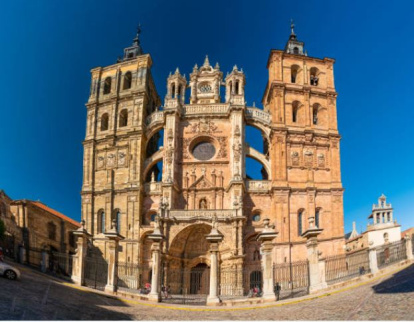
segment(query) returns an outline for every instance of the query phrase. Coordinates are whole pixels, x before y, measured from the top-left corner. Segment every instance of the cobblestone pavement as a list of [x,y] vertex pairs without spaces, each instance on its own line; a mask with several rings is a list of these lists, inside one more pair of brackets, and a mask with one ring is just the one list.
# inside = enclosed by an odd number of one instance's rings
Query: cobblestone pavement
[[24,268],[22,272],[22,279],[18,281],[9,281],[0,277],[0,319],[5,320],[62,320],[67,319],[76,320],[80,319],[85,320],[414,320],[414,264],[398,272],[367,284],[352,289],[327,296],[303,302],[274,307],[251,309],[251,306],[243,309],[231,308],[217,310],[195,311],[206,307],[183,309],[173,309],[147,303],[140,303],[136,301],[123,300],[67,286],[48,277]]

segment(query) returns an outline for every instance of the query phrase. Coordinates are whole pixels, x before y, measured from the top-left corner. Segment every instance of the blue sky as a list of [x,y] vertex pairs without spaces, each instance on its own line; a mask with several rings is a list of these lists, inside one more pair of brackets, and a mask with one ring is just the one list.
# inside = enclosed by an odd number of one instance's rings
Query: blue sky
[[75,219],[80,219],[80,193],[82,182],[82,141],[84,137],[86,109],[84,105],[89,95],[90,68],[112,64],[131,43],[138,21],[142,24],[142,44],[144,51],[151,54],[154,62],[152,71],[160,96],[164,98],[168,73],[178,67],[188,75],[195,63],[202,64],[207,53],[213,65],[217,60],[225,74],[235,63],[246,72],[246,96],[249,106],[254,100],[259,107],[267,76],[266,63],[270,48],[283,49],[289,34],[290,19],[295,18],[297,38],[304,41],[309,56],[335,58],[335,83],[338,94],[338,122],[341,135],[342,178],[344,187],[345,230],[350,231],[353,219],[357,221],[357,229],[364,229],[372,205],[383,192],[395,208],[395,217],[405,229],[414,225],[412,203],[414,192],[412,164],[414,157],[412,134],[414,115],[412,99],[413,79],[413,54],[414,7],[409,1],[202,1],[74,1],[14,1],[1,2],[0,30],[2,73],[0,85],[2,123],[1,128],[0,187],[14,199],[27,198],[41,201]]

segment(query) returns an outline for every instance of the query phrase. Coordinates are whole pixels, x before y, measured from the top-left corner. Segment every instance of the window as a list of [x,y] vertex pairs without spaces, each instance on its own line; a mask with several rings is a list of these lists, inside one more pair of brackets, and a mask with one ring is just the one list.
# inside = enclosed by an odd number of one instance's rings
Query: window
[[177,98],[180,98],[181,97],[182,87],[180,84],[178,88]]
[[318,111],[319,107],[316,103],[313,107],[312,115],[313,115],[312,117],[313,125],[317,125],[318,123]]
[[171,97],[174,98],[175,98],[175,86],[174,82],[171,86]]
[[294,47],[293,51],[293,55],[294,54],[298,55],[299,53],[299,48],[298,47]]
[[116,212],[116,230],[119,234],[121,230],[121,213],[118,209]]
[[291,66],[291,83],[296,83],[297,79],[297,77],[299,66],[295,65]]
[[109,117],[108,113],[104,113],[101,117],[101,131],[105,131],[108,130],[109,122]]
[[298,236],[301,236],[303,231],[302,220],[303,214],[303,210],[300,210],[298,213]]
[[112,79],[111,77],[107,77],[104,82],[104,87],[103,94],[109,94],[111,91],[111,87]]
[[318,86],[319,79],[318,76],[318,69],[314,67],[312,69],[311,67],[310,74],[310,84],[313,86]]
[[76,247],[75,239],[74,236],[73,232],[69,232],[68,238],[69,240],[69,245],[74,248]]
[[320,228],[320,211],[318,208],[315,213],[315,226],[319,228]]
[[261,218],[260,214],[256,213],[258,214],[253,214],[252,219],[253,222],[259,222]]
[[239,81],[236,81],[235,86],[235,93],[236,95],[240,94],[239,91]]
[[384,236],[384,243],[388,243],[389,239],[389,237],[388,233],[384,233],[383,238]]
[[119,115],[119,127],[123,127],[127,126],[128,122],[128,113],[127,109],[123,109],[123,111],[122,109]]
[[295,123],[298,121],[298,114],[299,106],[299,102],[296,101],[292,103],[292,122]]
[[123,90],[129,89],[131,88],[132,80],[132,76],[131,72],[127,72],[124,77],[123,89],[125,89]]
[[102,210],[101,209],[98,213],[98,217],[97,230],[98,233],[105,233],[105,212]]
[[151,214],[150,219],[151,222],[155,222],[155,219],[157,214],[156,213],[152,213],[154,214]]
[[390,212],[387,212],[387,221],[390,222],[391,222],[391,219]]
[[233,91],[232,85],[232,81],[229,82],[230,96],[232,93],[232,89]]
[[48,225],[48,235],[49,239],[54,240],[56,240],[56,226],[53,222],[49,222]]

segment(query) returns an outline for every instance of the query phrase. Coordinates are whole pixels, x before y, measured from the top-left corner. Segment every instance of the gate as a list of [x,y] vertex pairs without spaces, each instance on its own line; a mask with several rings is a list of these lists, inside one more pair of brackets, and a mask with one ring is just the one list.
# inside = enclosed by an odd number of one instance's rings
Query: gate
[[210,268],[205,264],[200,264],[192,268],[170,268],[166,270],[166,274],[161,279],[161,291],[162,301],[165,302],[180,304],[197,305],[205,305],[209,293],[210,277]]
[[303,260],[305,261],[300,261],[289,263],[274,264],[273,269],[274,280],[275,286],[275,292],[279,299],[284,299],[290,297],[294,297],[303,296],[308,294],[309,284],[309,264],[307,260]]
[[42,267],[41,266],[42,258],[42,249],[38,248],[30,247],[28,249],[27,260],[28,258],[28,265],[31,266],[38,268]]
[[90,287],[95,289],[104,290],[107,283],[108,275],[108,264],[102,257],[92,256],[86,256],[85,261],[85,274],[84,276],[85,286]]
[[404,239],[399,241],[391,243],[386,244],[376,249],[377,253],[377,260],[378,268],[384,267],[396,262],[406,259],[406,243]]

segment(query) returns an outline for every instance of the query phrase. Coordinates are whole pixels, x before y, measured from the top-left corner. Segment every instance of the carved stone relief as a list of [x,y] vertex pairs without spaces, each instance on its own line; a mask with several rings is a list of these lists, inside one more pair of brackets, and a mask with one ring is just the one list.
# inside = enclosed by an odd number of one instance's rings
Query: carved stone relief
[[305,166],[310,167],[314,166],[313,165],[313,152],[308,150],[304,154],[304,160]]
[[299,166],[300,164],[299,157],[299,153],[295,151],[291,153],[291,162],[292,166]]

